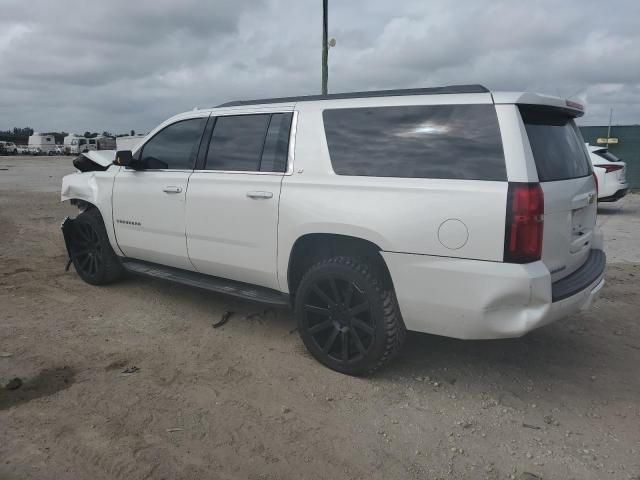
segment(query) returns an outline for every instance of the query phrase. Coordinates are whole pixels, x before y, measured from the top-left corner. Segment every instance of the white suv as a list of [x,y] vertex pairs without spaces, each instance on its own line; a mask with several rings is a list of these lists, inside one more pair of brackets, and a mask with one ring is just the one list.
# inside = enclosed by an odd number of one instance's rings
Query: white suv
[[265,303],[293,307],[302,339],[314,357],[330,368],[349,374],[362,374],[383,365],[400,349],[406,329],[465,339],[513,338],[589,306],[603,287],[605,266],[601,235],[596,227],[596,186],[588,154],[573,118],[583,114],[582,106],[563,99],[527,93],[493,93],[478,85],[231,102],[215,108],[176,115],[153,130],[135,151],[118,151],[114,162],[102,152],[91,152],[73,162],[81,172],[64,177],[61,198],[80,206],[81,214],[62,223],[70,259],[81,278],[94,285],[116,281],[124,271],[170,280]]

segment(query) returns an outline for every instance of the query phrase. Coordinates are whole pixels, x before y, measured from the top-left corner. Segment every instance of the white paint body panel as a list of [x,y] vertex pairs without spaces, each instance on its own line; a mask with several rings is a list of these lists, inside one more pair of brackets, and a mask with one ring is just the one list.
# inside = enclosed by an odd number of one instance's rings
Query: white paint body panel
[[[189,257],[198,272],[258,285],[279,290],[277,271],[277,245],[278,211],[282,174],[266,175],[243,173],[220,173],[209,171],[196,171],[190,177],[187,198],[186,228]],[[264,192],[264,197],[252,198],[246,195],[251,192]]]
[[[185,203],[188,180],[191,173],[187,171],[136,171],[123,168],[116,176],[113,192],[113,220],[118,246],[125,256],[178,268],[190,270],[194,269],[187,255],[185,228]],[[176,193],[168,193],[163,190],[171,188],[181,190]]]
[[122,255],[122,253],[117,245],[113,224],[112,205],[112,193],[115,176],[119,170],[119,167],[112,166],[107,171],[77,172],[64,176],[62,181],[61,196],[61,201],[77,200],[81,200],[97,207],[103,217],[109,240],[116,254]]
[[530,331],[586,308],[596,299],[604,283],[603,275],[586,288],[575,295],[558,302],[551,302],[551,275],[542,261],[523,265],[385,252],[383,256],[391,274],[404,321],[409,330],[417,331],[464,339],[487,339],[519,337]]

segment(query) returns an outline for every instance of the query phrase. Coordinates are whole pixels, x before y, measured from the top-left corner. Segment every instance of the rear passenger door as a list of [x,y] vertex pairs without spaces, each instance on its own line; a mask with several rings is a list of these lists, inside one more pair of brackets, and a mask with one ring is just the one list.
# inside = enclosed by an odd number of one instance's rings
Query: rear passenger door
[[199,272],[275,289],[279,288],[277,277],[277,243],[278,207],[282,180],[287,170],[289,137],[293,116],[293,112],[278,112],[220,116],[216,118],[203,164],[198,166],[190,178],[186,202],[186,229],[189,258]]

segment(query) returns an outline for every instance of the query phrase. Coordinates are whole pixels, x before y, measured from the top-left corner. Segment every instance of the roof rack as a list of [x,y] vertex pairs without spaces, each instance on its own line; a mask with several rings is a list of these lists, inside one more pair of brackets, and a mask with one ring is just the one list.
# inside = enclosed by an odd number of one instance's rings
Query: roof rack
[[227,102],[219,105],[215,108],[263,104],[284,103],[339,99],[366,98],[396,96],[425,95],[453,94],[474,93],[486,93],[490,91],[487,88],[478,84],[470,85],[455,85],[439,87],[369,91],[340,93],[321,95],[298,96],[250,100],[244,100]]

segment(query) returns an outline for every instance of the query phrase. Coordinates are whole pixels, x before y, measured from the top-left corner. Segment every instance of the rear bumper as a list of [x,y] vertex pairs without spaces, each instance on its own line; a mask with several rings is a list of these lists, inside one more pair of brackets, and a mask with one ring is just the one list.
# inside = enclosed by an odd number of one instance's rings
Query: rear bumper
[[600,250],[591,250],[595,259],[562,281],[552,284],[548,269],[541,261],[523,265],[494,262],[382,252],[392,277],[401,312],[407,328],[411,330],[464,339],[485,339],[519,337],[532,330],[589,307],[597,298],[604,284],[604,253]]
[[628,188],[625,187],[618,190],[613,194],[608,196],[604,197],[598,199],[598,202],[613,202],[618,200],[624,197],[628,192]]

